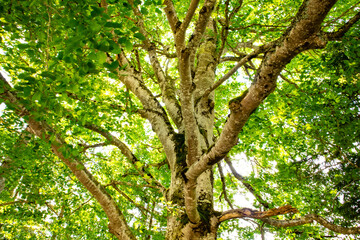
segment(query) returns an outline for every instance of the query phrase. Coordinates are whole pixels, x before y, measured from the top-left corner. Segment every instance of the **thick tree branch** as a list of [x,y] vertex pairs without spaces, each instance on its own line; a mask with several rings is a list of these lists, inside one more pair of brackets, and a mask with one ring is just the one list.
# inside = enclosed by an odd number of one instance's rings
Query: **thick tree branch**
[[[206,151],[213,142],[213,131],[206,131],[213,128],[214,114],[214,95],[212,94],[206,97],[202,98],[202,96],[207,89],[214,83],[215,75],[216,68],[218,64],[216,40],[211,35],[205,35],[198,49],[196,69],[194,71],[193,83],[195,84],[196,88],[193,94],[195,102],[195,116],[198,126],[201,131],[200,141],[200,145],[201,151]],[[208,25],[207,31],[216,32],[213,20],[209,20],[213,23]]]
[[165,106],[168,111],[171,118],[174,122],[176,126],[179,130],[183,128],[182,121],[181,107],[176,97],[174,85],[173,85],[171,80],[165,77],[165,75],[161,67],[156,54],[155,48],[151,47],[148,50],[150,61],[152,65],[154,71],[159,83],[161,89],[162,95],[163,101],[164,99]]
[[[188,166],[190,166],[199,159],[201,153],[207,150],[209,146],[213,144],[213,132],[210,130],[213,128],[214,112],[214,96],[210,95],[205,98],[201,98],[204,91],[212,85],[215,77],[215,69],[217,65],[216,50],[216,42],[213,37],[205,35],[199,48],[197,61],[198,63],[195,71],[195,75],[192,82],[196,87],[194,91],[187,92],[191,98],[188,110],[192,111],[192,116],[187,116],[192,119],[194,125],[189,128],[185,121],[185,130],[188,149],[187,162]],[[197,195],[201,195],[200,191],[205,188],[203,181],[200,180],[198,184],[196,180],[187,182],[185,188],[185,205],[186,211],[191,222],[197,223],[199,216],[197,208],[197,203],[202,204],[205,202],[211,202],[210,196],[204,197],[199,201]],[[213,23],[208,24],[208,31],[215,31]],[[191,137],[194,137],[194,142],[198,145],[192,145]],[[190,85],[191,81],[188,82]],[[206,174],[202,176],[205,177]]]
[[192,92],[193,90],[193,83],[191,73],[191,68],[190,57],[192,53],[194,53],[199,44],[201,38],[206,28],[210,18],[210,16],[216,2],[215,0],[206,0],[200,12],[193,36],[189,39],[189,43],[185,49],[183,45],[183,39],[176,37],[177,50],[179,58],[179,69],[181,81],[180,80],[181,98],[181,106],[183,118],[184,119],[185,131],[186,140],[188,148],[188,153],[187,162],[189,166],[193,164],[199,157],[199,132],[194,114],[194,101]]
[[182,34],[185,34],[188,27],[192,19],[200,1],[201,0],[192,0],[186,13],[186,15],[183,21],[183,22],[180,27],[180,31],[184,33]]
[[291,227],[303,225],[311,223],[313,223],[314,219],[310,218],[305,216],[300,218],[289,220],[280,220],[268,218],[262,219],[261,220],[266,223],[272,226],[284,228],[289,227]]
[[190,167],[199,157],[200,153],[198,136],[200,135],[199,131],[195,117],[194,110],[193,85],[190,68],[190,62],[189,55],[183,55],[179,60],[179,68],[181,80],[180,83],[181,97],[180,95],[181,105],[181,110],[183,118],[185,129],[185,136],[186,144],[188,148],[187,155],[187,163]]
[[219,222],[223,222],[231,219],[240,218],[246,218],[261,219],[268,218],[274,216],[291,213],[297,213],[298,211],[295,207],[294,209],[291,205],[288,205],[277,208],[270,209],[266,211],[260,211],[247,208],[229,210],[222,213],[219,218]]
[[194,224],[198,224],[200,221],[201,220],[200,215],[197,209],[197,197],[196,188],[197,182],[193,180],[186,182],[184,190],[185,200],[185,209],[190,222]]
[[197,22],[196,23],[195,29],[192,35],[189,40],[187,47],[190,51],[191,52],[195,52],[195,50],[199,45],[200,41],[204,34],[205,30],[208,26],[209,21],[211,14],[212,13],[216,3],[216,0],[205,0],[204,4],[199,13],[199,17]]
[[174,167],[176,158],[175,153],[175,143],[171,137],[175,135],[174,131],[164,109],[160,104],[156,98],[146,86],[142,80],[141,74],[137,72],[133,68],[129,67],[129,64],[123,52],[118,55],[118,60],[121,66],[128,66],[127,70],[124,71],[117,69],[117,73],[119,78],[127,87],[130,91],[134,93],[141,102],[144,107],[144,110],[139,110],[139,113],[151,123],[153,129],[157,135],[164,148],[164,152],[169,160],[169,164],[171,169]]
[[307,224],[312,223],[315,221],[331,231],[343,234],[360,234],[360,227],[356,227],[348,228],[336,225],[329,222],[323,218],[315,214],[310,214],[303,217],[297,219],[287,220],[277,220],[268,218],[262,219],[260,220],[272,226],[285,228],[286,227],[291,227],[303,225]]
[[311,215],[312,218],[320,224],[325,227],[335,232],[345,234],[360,234],[360,227],[357,227],[347,228],[333,224],[329,222],[323,218],[319,216],[314,214],[315,215]]
[[170,26],[174,35],[175,35],[177,31],[180,26],[181,23],[178,18],[173,4],[172,0],[165,0],[164,3],[165,7],[164,10],[168,20]]

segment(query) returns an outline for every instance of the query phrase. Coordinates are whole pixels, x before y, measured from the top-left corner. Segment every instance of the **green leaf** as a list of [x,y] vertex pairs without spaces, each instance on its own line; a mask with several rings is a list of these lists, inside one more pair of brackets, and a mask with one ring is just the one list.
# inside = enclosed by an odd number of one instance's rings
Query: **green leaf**
[[142,7],[140,10],[140,11],[143,15],[147,15],[149,12],[147,8],[146,7]]
[[40,76],[52,79],[53,80],[57,79],[56,78],[56,75],[54,73],[47,71],[45,71],[41,73]]
[[88,33],[92,35],[93,33],[97,33],[101,30],[102,26],[96,22],[91,22],[89,26],[89,28],[92,30]]
[[29,46],[29,44],[18,44],[17,47],[22,50],[25,49],[26,49],[32,46]]
[[131,28],[130,27],[130,31],[134,32],[134,33],[139,31],[139,28],[135,26]]
[[77,164],[76,167],[77,170],[83,170],[86,168],[81,164]]
[[109,40],[111,52],[115,54],[118,54],[122,51],[119,45],[120,44],[118,44],[115,42],[111,40],[110,42]]
[[118,61],[115,61],[111,63],[112,64],[106,63],[102,64],[111,71],[115,70],[119,65]]
[[131,51],[133,47],[132,43],[130,42],[128,38],[123,37],[119,39],[119,43],[123,46],[124,46],[126,50]]
[[23,89],[24,97],[28,97],[31,93],[32,89],[31,87],[26,87]]
[[42,93],[38,91],[36,92],[35,93],[32,98],[32,101],[40,101],[41,99]]
[[114,22],[106,22],[105,26],[104,24],[105,27],[114,28],[121,28],[124,26],[120,23]]
[[100,52],[100,51],[96,53],[96,57],[95,61],[96,59],[100,64],[104,64],[102,63],[106,62],[107,58],[107,56],[105,52]]
[[147,39],[144,37],[145,36],[140,33],[134,33],[134,37],[135,37],[141,40],[142,41],[143,41]]
[[101,51],[105,52],[109,51],[109,43],[107,41],[103,41],[97,46],[97,50],[98,49]]
[[26,81],[30,84],[32,84],[36,82],[36,79],[28,73],[22,73],[18,75],[18,78],[21,79],[28,80]]
[[129,10],[132,10],[131,5],[126,2],[121,3],[123,4],[123,6]]
[[58,59],[61,60],[62,60],[64,56],[64,52],[62,51],[60,51],[57,56]]
[[163,13],[159,8],[155,8],[155,12],[158,14],[163,14]]
[[70,19],[67,24],[68,27],[76,27],[80,24],[79,23],[78,21],[74,19]]
[[102,14],[102,13],[105,9],[104,8],[94,7],[93,5],[91,13],[91,17],[95,18],[96,17]]
[[120,30],[116,29],[115,28],[114,33],[119,36],[123,35],[123,34]]

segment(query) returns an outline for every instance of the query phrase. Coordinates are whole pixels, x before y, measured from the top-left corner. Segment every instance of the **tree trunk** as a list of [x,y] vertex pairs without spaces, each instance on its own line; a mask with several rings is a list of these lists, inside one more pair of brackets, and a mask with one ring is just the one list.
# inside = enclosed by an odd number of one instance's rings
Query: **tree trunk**
[[[196,240],[207,239],[207,240],[216,239],[216,235],[218,224],[218,219],[214,211],[213,198],[213,172],[212,168],[204,172],[197,178],[195,196],[197,204],[197,210],[200,215],[200,222],[196,224],[190,222],[185,209],[185,196],[184,191],[189,183],[184,174],[188,166],[186,160],[187,152],[187,148],[184,135],[179,134],[176,142],[177,148],[176,147],[177,154],[176,165],[172,172],[172,181],[167,200],[172,203],[175,207],[168,218],[166,239],[171,240],[185,239],[188,240],[192,239]],[[197,66],[193,66],[194,83],[196,86],[196,90],[193,94],[194,104],[194,113],[198,127],[197,139],[199,140],[199,156],[203,155],[210,147],[213,143],[214,111],[214,93],[202,98],[206,90],[210,88],[214,82],[215,78],[216,54],[216,46],[213,39],[211,38],[203,42],[200,47],[200,53],[197,60]]]
[[218,224],[218,219],[213,208],[213,203],[212,199],[213,195],[212,191],[213,183],[212,185],[213,180],[212,171],[209,170],[205,172],[198,178],[196,190],[197,196],[197,208],[200,214],[201,220],[199,224],[192,224],[189,220],[185,212],[185,203],[183,191],[185,185],[185,181],[180,173],[176,179],[177,184],[172,184],[169,193],[169,202],[171,202],[173,207],[168,217],[166,240],[178,240],[183,239],[189,240],[193,239],[195,240],[208,239],[206,240],[216,239],[216,235]]
[[186,164],[186,147],[184,143],[185,140],[183,135],[178,134],[176,140],[177,150],[176,154],[177,158],[175,167],[172,171],[171,176],[171,185],[167,193],[166,200],[170,205],[169,215],[167,220],[167,228],[166,239],[170,240],[191,239],[216,239],[216,236],[218,221],[213,208],[213,170],[208,170],[199,176],[196,186],[196,190],[197,208],[200,213],[201,219],[200,223],[196,224],[192,224],[186,214],[185,205],[184,190],[186,187],[186,178],[184,177],[184,173],[187,169]]

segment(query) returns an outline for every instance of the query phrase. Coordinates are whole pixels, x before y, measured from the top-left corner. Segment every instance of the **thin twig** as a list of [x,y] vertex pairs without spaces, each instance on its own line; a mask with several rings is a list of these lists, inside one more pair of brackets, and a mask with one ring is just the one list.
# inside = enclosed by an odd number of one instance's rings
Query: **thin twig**
[[145,212],[151,213],[151,211],[150,211],[141,205],[135,202],[135,201],[122,191],[114,184],[110,185],[119,193],[130,202],[134,204],[139,210],[142,214],[144,216],[146,215]]
[[[217,164],[219,170],[220,176],[222,183],[222,189],[223,189],[222,193],[224,196],[224,198],[229,205],[231,209],[235,209],[234,208],[232,204],[227,195],[226,185],[225,178],[224,176],[222,167],[220,162],[218,163]],[[220,197],[221,199],[221,194]]]
[[242,182],[242,183],[255,197],[259,202],[262,205],[266,208],[269,208],[269,203],[266,202],[260,195],[256,193],[253,187],[248,183],[247,183],[246,179],[237,172],[233,166],[231,161],[230,161],[229,157],[226,156],[225,159],[226,162],[230,168],[230,169],[233,174],[238,180]]
[[74,210],[70,212],[72,213],[68,214],[70,215],[74,213],[80,209],[85,205],[92,199],[94,198],[92,197],[91,197],[86,201],[81,204],[81,205]]
[[16,200],[18,201],[14,201],[3,203],[1,203],[0,206],[1,207],[14,204],[19,203],[32,203],[25,200]]

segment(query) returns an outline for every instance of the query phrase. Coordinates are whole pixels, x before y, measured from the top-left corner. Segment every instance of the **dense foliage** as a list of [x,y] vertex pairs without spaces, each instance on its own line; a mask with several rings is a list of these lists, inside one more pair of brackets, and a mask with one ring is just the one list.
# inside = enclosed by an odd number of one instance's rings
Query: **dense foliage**
[[[184,137],[184,128],[173,115],[168,103],[175,99],[181,109],[185,109],[180,56],[166,12],[170,1],[144,0],[110,0],[98,2],[87,0],[37,0],[29,1],[0,0],[0,64],[2,79],[0,86],[1,111],[0,116],[0,238],[5,239],[116,239],[108,230],[108,214],[98,199],[78,178],[75,172],[85,172],[98,181],[120,209],[132,233],[139,239],[164,239],[167,231],[167,216],[176,216],[183,222],[190,221],[183,215],[183,206],[167,195],[175,175],[181,179],[192,165],[185,163],[189,139]],[[339,0],[331,9],[321,25],[321,32],[340,31],[348,22],[352,25],[338,37],[329,37],[326,46],[303,48],[285,65],[278,77],[276,89],[258,106],[239,133],[237,144],[226,155],[225,161],[213,162],[213,184],[214,214],[228,209],[248,207],[263,210],[290,205],[298,210],[290,214],[274,217],[279,220],[291,220],[310,214],[317,214],[333,224],[345,228],[360,227],[360,72],[359,3],[354,0]],[[192,57],[193,61],[192,72],[194,96],[201,83],[195,81],[201,74],[208,79],[208,68],[214,68],[214,81],[220,79],[242,61],[242,66],[214,90],[214,123],[209,134],[198,119],[200,135],[211,135],[204,141],[210,150],[216,143],[230,116],[229,103],[256,83],[262,64],[296,23],[296,15],[308,1],[247,0],[241,1],[225,0],[216,3],[207,26]],[[338,239],[360,239],[356,234],[345,237],[319,224],[308,224],[286,228],[280,228],[252,218],[220,222],[217,239],[251,239],[263,237],[268,233],[275,239],[320,239],[324,237]],[[168,116],[167,121],[176,134],[170,139],[175,142],[177,174],[172,175],[172,167],[157,121],[148,116],[146,111]],[[197,22],[201,20],[201,7],[211,1],[200,1],[185,38],[189,45],[197,30]],[[173,0],[178,19],[185,21],[189,7],[195,1]],[[201,221],[209,220],[212,213],[198,207]],[[133,73],[140,84],[135,88],[125,80]],[[159,109],[148,109],[145,102],[159,101]],[[208,60],[209,42],[214,43],[214,55]],[[240,175],[242,169],[250,167],[252,171],[250,175]],[[32,125],[35,121],[43,127],[38,133]],[[138,93],[136,89],[143,89],[153,99]],[[210,62],[203,70],[196,68],[206,61]],[[164,87],[161,72],[171,87]],[[248,202],[239,202],[240,196],[248,198]],[[155,55],[161,70],[152,61]],[[275,41],[274,47],[263,47]],[[76,159],[69,163],[62,159]],[[239,173],[231,169],[232,164]]]

